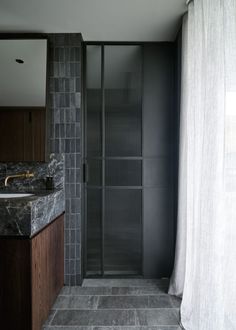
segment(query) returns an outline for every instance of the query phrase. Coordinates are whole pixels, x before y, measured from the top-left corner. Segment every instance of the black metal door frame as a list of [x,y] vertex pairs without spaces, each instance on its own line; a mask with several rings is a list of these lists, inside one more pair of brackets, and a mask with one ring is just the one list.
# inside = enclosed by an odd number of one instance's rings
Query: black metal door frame
[[[141,216],[141,226],[142,230],[141,237],[141,249],[142,253],[141,264],[141,271],[140,275],[120,275],[120,277],[143,277],[143,156],[137,157],[105,157],[105,98],[104,77],[105,73],[104,68],[105,58],[104,47],[112,45],[117,46],[123,46],[136,45],[141,47],[141,61],[142,65],[141,88],[143,90],[143,43],[137,42],[83,42],[82,46],[83,62],[82,69],[83,67],[83,85],[82,89],[83,99],[83,153],[83,186],[82,190],[83,198],[83,246],[82,250],[83,264],[83,278],[94,277],[119,277],[119,275],[104,275],[104,232],[105,210],[105,160],[108,159],[118,159],[117,158],[137,160],[142,160],[142,168],[141,175],[142,185],[135,188],[131,186],[119,187],[123,189],[140,189],[142,197]],[[94,276],[86,274],[87,268],[87,183],[86,185],[87,177],[87,110],[86,79],[86,70],[87,66],[86,59],[86,46],[93,45],[101,46],[101,88],[102,94],[101,96],[102,100],[101,105],[102,103],[102,157],[100,157],[102,161],[102,218],[101,224],[102,230],[101,249],[102,253],[101,260],[101,275],[96,275]],[[141,153],[143,153],[143,126],[142,124],[143,112],[142,110],[141,121]],[[141,107],[143,105],[141,100]]]

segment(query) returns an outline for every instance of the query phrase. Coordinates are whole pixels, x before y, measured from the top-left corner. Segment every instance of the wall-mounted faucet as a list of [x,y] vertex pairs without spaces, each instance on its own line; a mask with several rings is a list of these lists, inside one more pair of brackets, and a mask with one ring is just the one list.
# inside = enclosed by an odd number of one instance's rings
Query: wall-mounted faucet
[[34,177],[34,173],[30,173],[28,170],[26,173],[13,175],[8,176],[5,178],[5,182],[4,183],[6,188],[8,184],[8,182],[9,179],[20,178],[30,178]]

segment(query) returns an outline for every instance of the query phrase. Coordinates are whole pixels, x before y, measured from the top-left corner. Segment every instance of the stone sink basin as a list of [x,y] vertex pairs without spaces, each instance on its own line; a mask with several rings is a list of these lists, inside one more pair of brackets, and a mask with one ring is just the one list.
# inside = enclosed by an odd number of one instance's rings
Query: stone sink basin
[[0,237],[5,236],[18,236],[31,237],[40,231],[47,225],[63,213],[65,209],[64,189],[55,189],[54,190],[24,191],[0,191]]
[[19,198],[33,196],[33,194],[29,193],[0,193],[0,198],[8,199],[9,198]]

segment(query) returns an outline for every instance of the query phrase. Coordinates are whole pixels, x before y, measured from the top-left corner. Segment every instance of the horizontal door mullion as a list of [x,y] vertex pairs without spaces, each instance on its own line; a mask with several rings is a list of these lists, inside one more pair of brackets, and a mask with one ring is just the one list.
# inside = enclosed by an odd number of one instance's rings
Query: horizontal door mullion
[[141,186],[99,186],[91,185],[87,185],[86,188],[89,189],[143,189],[143,187]]
[[97,160],[104,160],[102,159],[107,160],[141,160],[144,158],[142,157],[132,157],[134,156],[128,157],[124,157],[120,156],[114,157],[113,156],[111,157],[107,156],[103,157],[96,156],[92,157],[93,156],[89,157],[86,157],[87,160],[91,160],[89,159],[94,160],[94,159]]
[[168,159],[171,157],[168,155],[161,155],[159,156],[148,157],[142,156],[136,156],[138,157],[132,156],[129,157],[125,156],[107,156],[103,157],[97,156],[88,156],[87,155],[86,160],[142,160],[163,159]]

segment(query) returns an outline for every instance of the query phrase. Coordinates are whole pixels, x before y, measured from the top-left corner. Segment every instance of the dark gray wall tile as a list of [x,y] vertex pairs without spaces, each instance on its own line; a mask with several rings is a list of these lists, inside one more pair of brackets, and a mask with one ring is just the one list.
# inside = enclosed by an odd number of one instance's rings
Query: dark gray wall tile
[[[49,89],[48,106],[50,122],[48,136],[50,137],[49,146],[49,150],[58,154],[65,153],[65,179],[66,197],[65,236],[65,283],[69,285],[76,285],[80,284],[81,274],[76,272],[81,270],[80,261],[81,263],[80,246],[80,240],[76,238],[81,235],[79,226],[75,227],[78,222],[76,218],[80,219],[81,207],[81,201],[78,192],[81,183],[80,170],[81,164],[80,160],[81,142],[80,130],[81,118],[80,104],[81,82],[81,62],[81,34],[77,34],[49,34],[49,82],[48,87]],[[74,230],[77,229],[77,234],[70,230]]]

